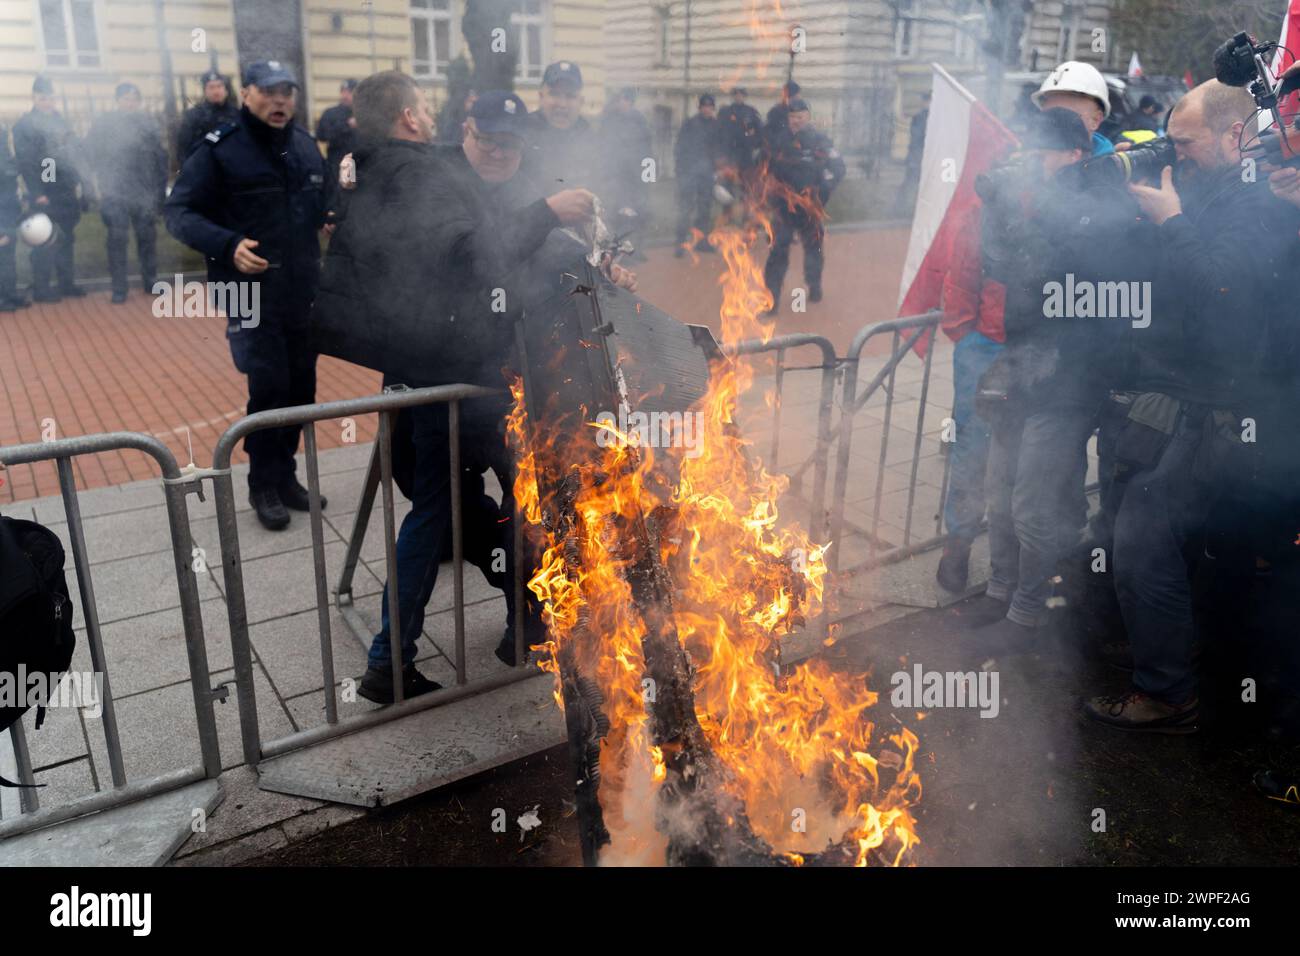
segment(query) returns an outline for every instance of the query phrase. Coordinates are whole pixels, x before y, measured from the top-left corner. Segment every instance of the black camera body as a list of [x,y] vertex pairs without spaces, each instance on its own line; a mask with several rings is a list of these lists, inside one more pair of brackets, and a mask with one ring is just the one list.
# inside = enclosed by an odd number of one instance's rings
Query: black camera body
[[1131,149],[1089,159],[1080,165],[1079,175],[1085,188],[1120,186],[1130,183],[1153,182],[1158,183],[1162,168],[1175,164],[1176,152],[1171,140],[1161,137]]

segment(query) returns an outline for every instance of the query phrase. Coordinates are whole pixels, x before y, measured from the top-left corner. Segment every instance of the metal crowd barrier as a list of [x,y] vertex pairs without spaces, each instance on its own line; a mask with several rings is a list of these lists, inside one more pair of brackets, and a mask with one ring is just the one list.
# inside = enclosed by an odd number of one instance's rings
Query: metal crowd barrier
[[[102,684],[102,723],[113,788],[104,791],[92,767],[92,777],[97,793],[55,807],[40,809],[37,789],[20,790],[20,816],[0,823],[0,838],[26,832],[94,812],[105,810],[221,775],[221,764],[213,702],[226,699],[226,687],[210,688],[210,676],[195,574],[191,565],[193,546],[185,496],[201,492],[195,473],[181,470],[170,451],[154,437],[137,433],[115,432],[0,448],[0,463],[10,466],[53,460],[56,464],[92,666]],[[125,449],[137,450],[152,456],[161,468],[201,754],[201,765],[134,782],[127,781],[118,726],[72,463],[73,457]],[[10,727],[20,784],[35,782],[22,719]]]
[[[826,338],[812,334],[796,333],[773,337],[769,340],[747,340],[724,350],[731,355],[751,355],[775,351],[775,373],[770,458],[765,464],[770,472],[780,471],[780,445],[785,372],[821,370],[820,399],[815,449],[801,462],[784,470],[791,482],[791,490],[810,501],[809,537],[813,541],[824,540],[826,525],[825,500],[829,469],[828,464],[829,449],[834,439],[832,421],[835,381],[839,366],[833,344]],[[820,365],[786,366],[785,359],[787,351],[810,346],[820,349],[822,360]],[[803,479],[810,468],[813,473],[811,490],[804,494]]]
[[[934,349],[934,339],[942,313],[932,310],[926,314],[886,321],[864,327],[856,335],[843,362],[844,370],[837,463],[830,528],[831,548],[828,557],[828,568],[844,575],[853,575],[931,548],[942,542],[942,495],[946,493],[951,459],[945,456],[939,513],[936,517],[935,534],[918,542],[912,542],[913,513]],[[908,497],[903,542],[896,545],[880,540],[879,527],[898,366],[928,332],[932,338],[925,352],[908,486]],[[884,417],[875,481],[872,522],[868,529],[855,528],[867,537],[871,555],[851,568],[840,569],[840,546],[846,526],[845,499],[851,465],[851,451],[855,416],[883,386],[885,396]],[[890,355],[861,394],[857,392],[862,351],[873,338],[886,334],[892,335]]]
[[[503,674],[471,681],[467,672],[465,650],[463,542],[460,457],[460,403],[465,400],[500,396],[500,391],[472,385],[449,385],[423,389],[391,388],[381,395],[258,412],[233,423],[217,442],[212,469],[222,563],[236,677],[243,753],[250,767],[272,757],[541,674],[539,669],[529,666],[524,646],[523,561],[516,561],[514,589],[519,600],[515,621],[516,667]],[[302,424],[307,471],[326,724],[270,741],[262,741],[253,682],[253,667],[230,461],[238,441],[253,431]],[[448,404],[449,420],[456,685],[406,701],[402,692],[400,620],[396,576],[396,529],[391,437],[396,413],[401,409],[437,403]],[[338,590],[338,604],[346,622],[359,636],[368,629],[352,607],[351,580],[358,562],[376,492],[382,490],[394,694],[395,704],[344,720],[338,717],[320,501],[316,422],[379,412],[379,431],[348,546]],[[515,514],[516,554],[521,554],[522,518]]]

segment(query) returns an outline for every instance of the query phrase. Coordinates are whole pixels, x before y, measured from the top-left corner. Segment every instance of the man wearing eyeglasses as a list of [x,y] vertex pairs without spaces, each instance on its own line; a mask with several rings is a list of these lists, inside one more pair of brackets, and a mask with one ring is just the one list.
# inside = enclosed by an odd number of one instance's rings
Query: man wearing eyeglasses
[[[354,107],[361,143],[356,152],[356,186],[325,261],[313,328],[320,349],[384,371],[387,380],[418,387],[464,383],[506,388],[502,368],[512,365],[513,324],[519,315],[521,269],[557,227],[587,224],[594,212],[594,195],[583,189],[562,190],[545,198],[519,171],[524,148],[521,126],[527,110],[515,94],[493,90],[478,97],[465,121],[462,145],[433,146],[434,121],[423,94],[409,77],[394,71],[368,77],[355,90]],[[403,520],[396,545],[403,698],[430,692],[441,686],[415,668],[416,647],[441,561],[450,558],[450,430],[445,403],[411,408],[414,455],[411,513]],[[459,414],[465,554],[507,598],[507,627],[497,655],[504,663],[515,664],[513,631],[512,462],[504,437],[505,399],[462,401]],[[382,625],[372,644],[359,695],[382,705],[395,701],[388,602],[385,595]],[[496,474],[505,496],[500,506],[485,494],[483,475],[490,469]],[[633,277],[619,270],[616,281],[632,288]]]

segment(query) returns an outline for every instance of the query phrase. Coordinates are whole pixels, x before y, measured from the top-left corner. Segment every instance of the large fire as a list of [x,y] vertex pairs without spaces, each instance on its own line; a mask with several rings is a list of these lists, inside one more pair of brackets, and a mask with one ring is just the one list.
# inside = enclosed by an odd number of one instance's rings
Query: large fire
[[[913,764],[918,740],[907,728],[881,733],[867,714],[878,699],[861,674],[840,673],[815,658],[792,668],[781,666],[781,637],[822,610],[826,585],[825,544],[812,543],[800,529],[779,524],[777,503],[788,481],[767,472],[749,450],[735,417],[739,398],[754,384],[755,370],[748,360],[716,363],[702,410],[703,434],[692,456],[677,448],[641,447],[632,434],[607,443],[601,459],[567,454],[559,447],[529,450],[521,384],[509,426],[521,459],[515,493],[522,513],[543,530],[544,554],[528,586],[543,604],[550,640],[540,647],[543,668],[557,672],[565,653],[598,687],[607,724],[599,752],[599,803],[610,838],[601,862],[663,864],[668,840],[660,795],[674,758],[655,742],[648,705],[656,691],[645,656],[646,617],[628,582],[630,556],[621,544],[620,529],[652,526],[662,564],[671,576],[671,607],[664,609],[686,653],[698,727],[722,767],[723,786],[738,811],[723,811],[726,826],[739,815],[779,858],[799,866],[816,853],[847,862],[901,864],[918,841],[910,808],[920,799],[921,785]],[[758,317],[772,304],[754,248],[772,233],[767,210],[777,201],[822,213],[812,196],[791,195],[761,170],[745,184],[748,212],[745,223],[721,225],[709,235],[723,261],[721,326],[724,345],[773,333]],[[573,519],[565,533],[542,519],[550,503],[540,499],[536,470],[542,460],[567,469]],[[552,443],[593,441],[597,422],[589,435],[550,437]],[[655,455],[670,455],[672,468],[655,469]],[[675,486],[665,483],[663,473],[676,475]]]

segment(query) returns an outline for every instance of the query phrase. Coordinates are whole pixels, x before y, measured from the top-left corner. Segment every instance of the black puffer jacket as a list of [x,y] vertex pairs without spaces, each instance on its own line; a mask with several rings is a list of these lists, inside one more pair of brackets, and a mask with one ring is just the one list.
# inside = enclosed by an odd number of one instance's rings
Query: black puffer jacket
[[526,202],[534,194],[519,176],[504,185],[487,184],[472,170],[460,146],[438,146],[391,140],[377,147],[362,145],[356,153],[358,186],[349,198],[346,217],[330,242],[312,320],[314,346],[320,350],[383,371],[390,379],[418,387],[459,382],[501,386],[500,370],[512,354],[513,326],[523,296],[518,286],[522,266],[560,223],[544,200]]

